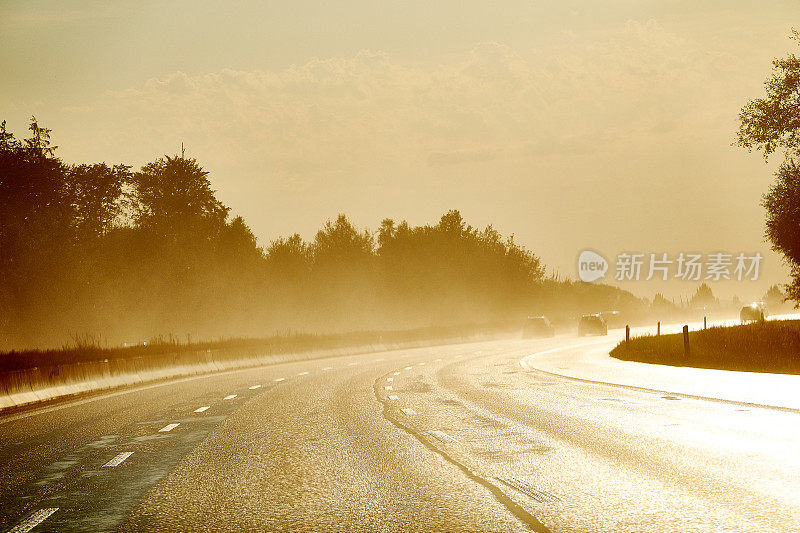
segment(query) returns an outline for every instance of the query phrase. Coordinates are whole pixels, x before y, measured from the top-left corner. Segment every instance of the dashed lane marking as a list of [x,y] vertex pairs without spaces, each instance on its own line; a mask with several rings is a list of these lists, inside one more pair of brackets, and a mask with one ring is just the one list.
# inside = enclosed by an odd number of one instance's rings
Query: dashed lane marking
[[412,367],[410,366],[408,366],[403,369],[407,371],[412,369]]
[[201,413],[209,409],[210,409],[211,406],[204,406],[199,408],[194,411],[196,413]]
[[346,364],[349,366],[354,366],[358,364],[357,362],[350,362]]
[[298,373],[298,376],[302,376],[309,375],[309,372],[307,371],[302,372]]
[[332,370],[332,367],[329,366],[327,367],[322,368],[323,371],[327,371]]
[[388,398],[389,400],[393,400],[394,401],[399,399],[400,398],[396,395],[389,395]]
[[285,381],[285,378],[282,377],[274,379],[274,382],[281,382]]
[[401,408],[401,412],[407,416],[413,416],[417,415],[416,411],[412,410],[414,409],[407,408],[403,408],[402,410]]
[[122,452],[103,465],[103,467],[116,467],[122,463],[135,452]]
[[180,423],[173,423],[165,426],[158,431],[161,432],[169,432],[171,431],[180,425]]
[[399,371],[398,371],[392,373],[394,374],[392,375],[397,376],[401,374]]
[[430,435],[443,442],[453,443],[458,441],[457,440],[441,430],[433,430],[429,432]]
[[261,386],[259,383],[258,385],[254,385],[249,387],[248,389],[251,390],[253,390],[261,388]]
[[388,391],[394,390],[393,389],[393,387],[389,385],[388,385],[383,388]]
[[57,506],[52,508],[44,508],[36,511],[9,531],[9,533],[27,533],[40,524],[57,511],[60,509]]
[[389,382],[393,382],[394,380],[394,378],[393,377],[390,377],[386,378],[386,381]]
[[231,394],[231,395],[226,396],[222,399],[225,400],[230,400],[235,398],[239,395],[235,394]]

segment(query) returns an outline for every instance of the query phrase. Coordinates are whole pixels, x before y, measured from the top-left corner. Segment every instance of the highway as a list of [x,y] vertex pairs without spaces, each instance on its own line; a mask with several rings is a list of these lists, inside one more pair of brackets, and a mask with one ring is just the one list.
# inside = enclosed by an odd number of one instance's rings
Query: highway
[[[0,416],[0,531],[370,531],[749,532],[800,531],[800,410],[784,405],[765,406],[735,395],[743,376],[731,376],[732,395],[718,394],[727,378],[718,372],[684,368],[695,377],[691,390],[680,390],[682,381],[658,381],[659,368],[627,362],[622,376],[638,383],[614,383],[615,363],[604,355],[621,336],[617,329],[606,338],[582,338],[564,334],[550,339],[511,339],[374,353],[284,364],[158,384]],[[792,398],[800,394],[798,376],[780,386],[794,387]],[[702,398],[704,376],[714,397]],[[588,353],[597,358],[599,371],[587,362]]]

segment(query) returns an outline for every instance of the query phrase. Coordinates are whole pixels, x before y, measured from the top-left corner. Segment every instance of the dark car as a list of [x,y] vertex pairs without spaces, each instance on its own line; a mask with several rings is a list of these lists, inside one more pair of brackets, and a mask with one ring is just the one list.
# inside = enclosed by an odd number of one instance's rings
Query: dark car
[[531,317],[528,317],[523,328],[523,338],[548,337],[553,337],[555,334],[555,330],[548,319],[543,316],[535,316]]
[[608,330],[606,322],[597,314],[592,315],[585,315],[580,318],[578,326],[578,336],[591,335],[607,335]]
[[740,319],[742,323],[765,320],[767,316],[767,312],[762,303],[755,302],[742,308],[740,312]]

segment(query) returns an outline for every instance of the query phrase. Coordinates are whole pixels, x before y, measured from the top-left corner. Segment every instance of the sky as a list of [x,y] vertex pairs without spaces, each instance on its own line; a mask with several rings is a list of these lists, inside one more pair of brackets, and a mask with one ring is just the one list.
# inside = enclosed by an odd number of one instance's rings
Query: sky
[[[345,212],[357,226],[376,229],[384,217],[416,224],[434,223],[448,209],[457,209],[476,227],[492,225],[539,255],[552,273],[575,279],[578,254],[587,249],[598,251],[613,264],[619,252],[763,254],[759,280],[715,283],[711,286],[722,297],[758,298],[770,284],[786,282],[787,269],[764,240],[764,213],[759,203],[779,162],[733,146],[740,107],[761,94],[773,59],[797,51],[789,29],[800,26],[797,0],[756,3],[731,1],[506,1],[207,2],[5,1],[0,5],[0,116],[17,135],[24,135],[31,114],[52,131],[60,156],[70,162],[126,162],[136,168],[163,155],[179,153],[181,145],[207,169],[219,198],[247,221],[261,244],[297,232],[309,240],[325,221]],[[620,285],[643,297],[660,291],[672,298],[690,295],[700,282],[673,280],[666,282],[628,281]]]

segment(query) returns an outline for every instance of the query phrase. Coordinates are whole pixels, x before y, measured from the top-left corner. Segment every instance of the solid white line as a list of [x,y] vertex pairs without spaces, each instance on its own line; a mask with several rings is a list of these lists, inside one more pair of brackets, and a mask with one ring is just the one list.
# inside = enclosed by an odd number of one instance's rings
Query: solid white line
[[384,389],[388,391],[394,390],[393,389],[393,387],[391,386],[385,386]]
[[262,387],[261,386],[259,383],[258,385],[254,385],[249,387],[249,390],[254,390]]
[[169,432],[174,429],[180,425],[180,423],[172,423],[160,429],[159,432]]
[[388,398],[390,400],[397,400],[400,398],[396,395],[389,395]]
[[105,464],[104,463],[103,467],[115,467],[119,465],[132,455],[135,452],[124,452],[117,455]]
[[414,409],[406,408],[404,408],[400,411],[404,414],[408,416],[413,416],[417,415],[416,411],[412,410]]
[[298,373],[298,376],[310,375],[308,371],[305,371],[303,372]]
[[235,398],[239,395],[235,394],[231,394],[233,395],[229,395],[223,398],[223,400],[230,400]]
[[280,382],[285,381],[285,378],[282,377],[274,379],[274,382]]
[[54,513],[59,510],[58,506],[53,508],[44,508],[36,511],[9,531],[9,533],[26,533],[30,531],[35,527],[43,522]]
[[210,409],[211,406],[204,406],[199,408],[194,411],[196,413],[201,413],[209,409]]

